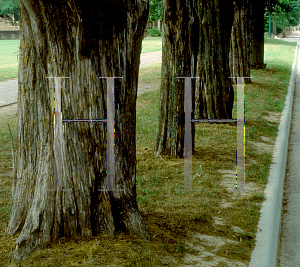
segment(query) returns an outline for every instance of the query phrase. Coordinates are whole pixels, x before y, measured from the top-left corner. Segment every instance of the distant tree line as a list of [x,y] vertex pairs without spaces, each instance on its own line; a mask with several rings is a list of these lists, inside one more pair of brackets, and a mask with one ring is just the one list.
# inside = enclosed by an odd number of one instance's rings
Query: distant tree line
[[269,16],[272,16],[272,23],[276,21],[277,34],[282,32],[284,26],[297,26],[299,25],[300,15],[300,1],[298,0],[289,0],[291,1],[286,1],[281,3],[277,2],[276,4],[268,2],[267,6],[266,6],[264,22],[264,30],[267,31],[269,30]]

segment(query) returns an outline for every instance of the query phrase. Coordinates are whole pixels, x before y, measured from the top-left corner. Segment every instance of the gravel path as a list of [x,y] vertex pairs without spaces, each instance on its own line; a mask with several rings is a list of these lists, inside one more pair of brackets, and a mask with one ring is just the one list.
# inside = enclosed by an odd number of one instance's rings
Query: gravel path
[[[15,79],[10,79],[3,81],[0,82],[0,107],[12,104],[17,102],[18,82],[17,78],[13,78]],[[140,67],[143,67],[152,64],[161,62],[162,58],[162,51],[156,51],[158,52],[143,53],[141,54],[140,63]],[[138,91],[138,95],[145,91],[144,86],[141,85],[141,91],[140,89],[140,85]]]

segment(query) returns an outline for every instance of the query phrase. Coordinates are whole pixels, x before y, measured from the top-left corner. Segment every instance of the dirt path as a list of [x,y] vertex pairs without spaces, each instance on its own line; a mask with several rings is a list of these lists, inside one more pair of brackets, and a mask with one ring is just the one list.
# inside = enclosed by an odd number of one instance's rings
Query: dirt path
[[[156,51],[158,52],[142,53],[141,55],[141,59],[140,68],[145,67],[145,66],[161,62],[162,60],[162,51]],[[149,83],[139,82],[138,85],[138,90],[137,94],[138,96],[144,93],[145,92],[157,90],[160,84],[160,82]]]
[[143,53],[141,54],[140,63],[140,67],[143,67],[151,64],[158,63],[162,61],[162,51],[159,51],[155,52]]

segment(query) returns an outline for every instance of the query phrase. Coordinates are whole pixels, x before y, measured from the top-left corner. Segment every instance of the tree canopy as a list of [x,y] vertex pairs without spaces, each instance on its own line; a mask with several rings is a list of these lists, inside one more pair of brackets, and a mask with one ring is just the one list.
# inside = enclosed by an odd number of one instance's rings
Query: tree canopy
[[150,0],[149,3],[149,10],[148,23],[161,19],[161,4],[162,4],[161,0]]
[[[4,19],[4,21],[8,21],[15,25],[15,20],[17,20],[18,22],[19,18],[19,0],[4,0],[0,1],[0,18]],[[14,21],[13,16],[15,19]]]
[[265,26],[265,30],[267,30],[269,26],[269,15],[272,15],[274,17],[274,21],[277,22],[277,33],[281,32],[283,28],[283,26],[298,26],[300,22],[300,0],[285,0],[279,1],[269,0],[267,1],[266,2],[266,9]]
[[290,7],[288,12],[286,12],[286,18],[288,22],[289,25],[293,26],[297,26],[299,25],[300,17],[300,1],[298,0],[291,0],[290,3],[289,7]]
[[271,13],[273,12],[277,12],[279,10],[283,10],[288,11],[289,7],[289,4],[290,0],[265,0],[265,6],[267,10]]

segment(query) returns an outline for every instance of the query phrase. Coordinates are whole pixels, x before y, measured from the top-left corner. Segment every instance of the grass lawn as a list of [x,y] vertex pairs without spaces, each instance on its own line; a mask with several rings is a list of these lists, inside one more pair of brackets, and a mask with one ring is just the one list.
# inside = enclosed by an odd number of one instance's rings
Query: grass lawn
[[[0,40],[0,81],[5,79],[16,78],[18,75],[18,64],[19,64],[18,60],[19,52],[20,40]],[[142,45],[142,53],[153,52],[162,50],[162,37],[144,37]]]
[[12,78],[16,78],[18,75],[18,64],[19,64],[18,60],[19,52],[20,40],[0,40],[0,81],[6,79]]
[[146,37],[143,39],[142,46],[142,53],[146,53],[150,52],[161,51],[162,49],[162,37]]
[[[248,266],[255,241],[258,219],[272,157],[272,149],[274,145],[288,87],[296,44],[273,39],[265,38],[265,62],[268,67],[264,70],[255,70],[251,71],[252,83],[245,86],[245,119],[246,131],[245,135],[246,165],[246,187],[256,188],[254,192],[228,192],[235,187],[236,163],[236,125],[209,123],[196,123],[196,140],[192,171],[193,177],[193,189],[200,189],[194,192],[175,190],[184,188],[184,159],[171,159],[167,156],[155,157],[153,153],[158,122],[160,90],[145,93],[137,97],[138,106],[136,118],[137,180],[137,200],[148,232],[152,239],[151,243],[145,243],[132,235],[120,233],[113,239],[101,235],[91,239],[85,239],[80,237],[62,238],[54,243],[49,248],[33,253],[26,261],[22,262],[22,266],[79,266],[101,266],[113,264],[109,266],[187,266],[186,258],[203,262],[207,261],[207,266],[231,266],[237,261],[244,266]],[[0,262],[3,267],[9,260],[8,253],[17,237],[7,237],[3,235],[10,212],[12,172],[10,140],[6,122],[10,123],[15,138],[17,119],[15,114],[0,115],[4,117],[0,122]],[[160,81],[161,63],[141,68],[139,80],[155,82]],[[233,118],[236,118],[236,96],[233,111]],[[191,242],[200,233],[202,238]],[[204,257],[207,252],[214,256]],[[150,78],[149,72],[154,73]],[[219,259],[219,265],[215,262]]]

